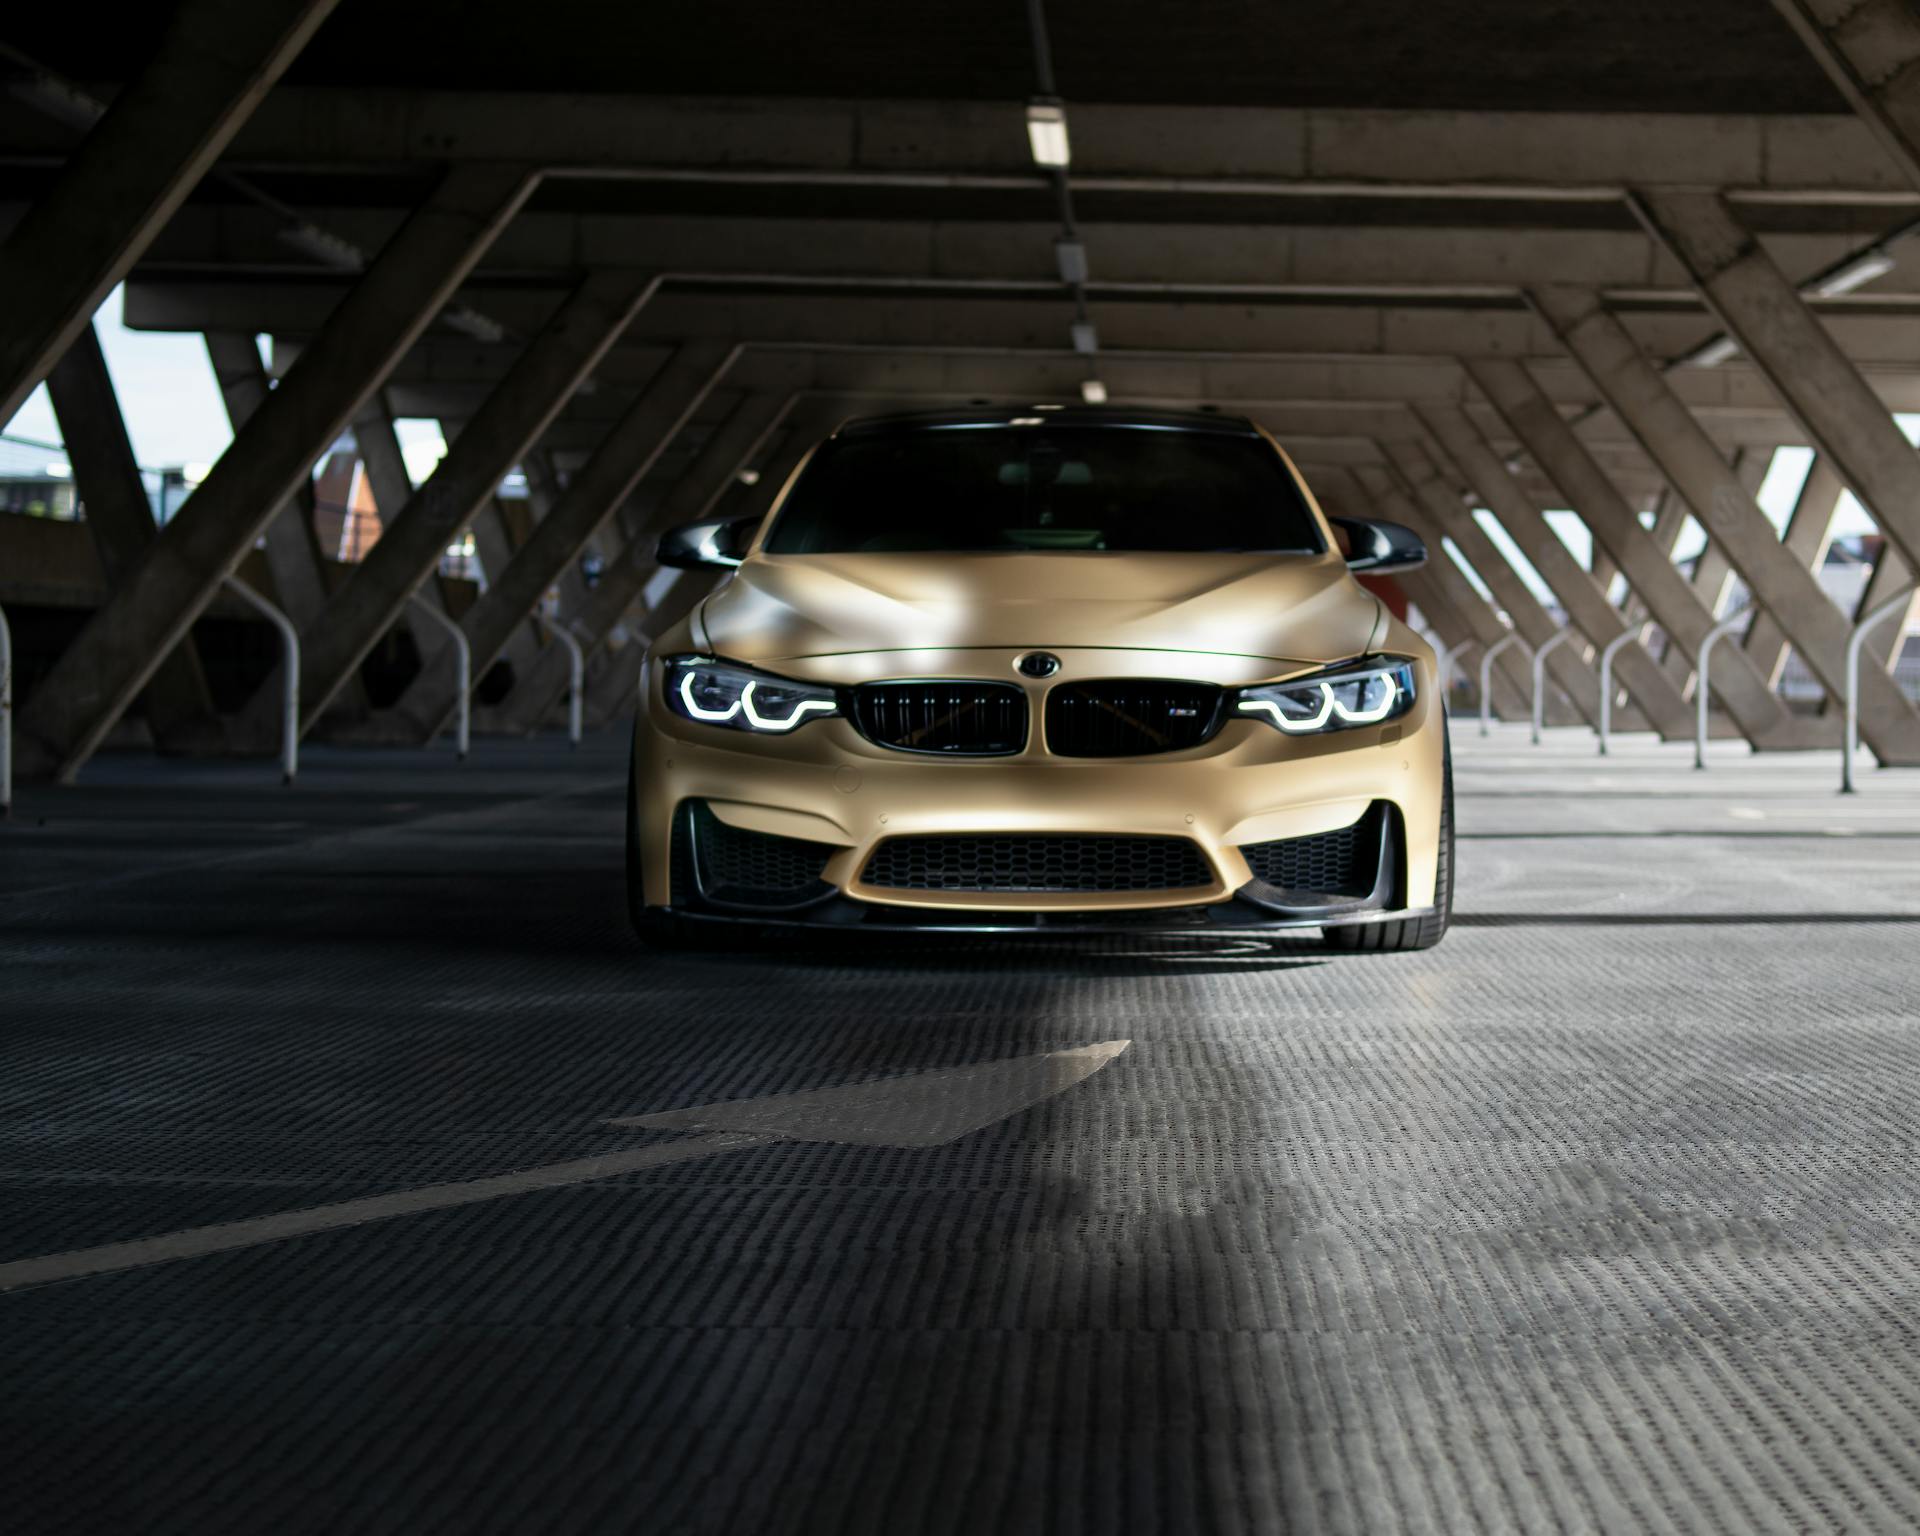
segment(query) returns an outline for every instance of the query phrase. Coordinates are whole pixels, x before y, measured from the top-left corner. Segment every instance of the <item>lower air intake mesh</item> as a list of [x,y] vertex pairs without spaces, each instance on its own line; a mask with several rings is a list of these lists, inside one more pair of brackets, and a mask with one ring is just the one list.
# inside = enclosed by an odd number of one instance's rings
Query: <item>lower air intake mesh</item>
[[1371,893],[1379,870],[1382,815],[1378,805],[1351,826],[1312,836],[1240,846],[1254,877],[1277,889],[1356,897]]
[[788,906],[823,893],[822,870],[835,849],[828,845],[735,828],[720,820],[705,804],[685,803],[676,837],[676,853],[684,837],[690,859],[675,860],[697,866],[699,890],[707,899],[727,904],[751,906]]
[[1135,892],[1204,888],[1214,883],[1213,872],[1196,844],[1186,838],[1101,835],[936,835],[887,839],[874,850],[862,876],[863,884],[889,889],[984,892]]

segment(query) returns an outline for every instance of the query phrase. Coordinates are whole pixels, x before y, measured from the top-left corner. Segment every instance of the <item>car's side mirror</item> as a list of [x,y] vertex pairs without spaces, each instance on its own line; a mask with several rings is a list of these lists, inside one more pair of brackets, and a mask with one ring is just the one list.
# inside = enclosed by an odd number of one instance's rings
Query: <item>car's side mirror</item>
[[1421,538],[1405,526],[1387,521],[1334,517],[1329,520],[1343,540],[1347,566],[1355,573],[1370,574],[1414,569],[1424,565],[1428,558],[1427,547]]
[[757,516],[726,521],[704,521],[675,527],[661,535],[656,548],[656,562],[662,566],[680,568],[707,566],[731,567],[739,565],[750,547],[760,522]]

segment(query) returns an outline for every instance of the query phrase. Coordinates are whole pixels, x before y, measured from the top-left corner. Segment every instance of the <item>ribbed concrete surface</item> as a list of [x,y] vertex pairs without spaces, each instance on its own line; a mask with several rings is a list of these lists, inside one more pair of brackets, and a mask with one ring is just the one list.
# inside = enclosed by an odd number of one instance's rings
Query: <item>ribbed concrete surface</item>
[[10,1532],[1557,1531],[1909,1531],[1920,1516],[1920,1022],[1920,775],[1874,774],[1851,803],[1832,795],[1833,758],[1779,763],[1720,748],[1711,774],[1685,772],[1685,752],[1632,743],[1604,767],[1572,731],[1541,749],[1461,733],[1460,927],[1432,954],[1389,958],[1152,943],[915,947],[656,959],[627,941],[618,910],[620,751],[487,746],[464,772],[428,756],[317,754],[291,794],[253,768],[104,767],[78,791],[30,793],[0,846],[0,1262],[671,1139],[603,1120],[1127,1037],[1130,1051],[1061,1098],[945,1148],[765,1145],[610,1180],[0,1297],[0,1525]]

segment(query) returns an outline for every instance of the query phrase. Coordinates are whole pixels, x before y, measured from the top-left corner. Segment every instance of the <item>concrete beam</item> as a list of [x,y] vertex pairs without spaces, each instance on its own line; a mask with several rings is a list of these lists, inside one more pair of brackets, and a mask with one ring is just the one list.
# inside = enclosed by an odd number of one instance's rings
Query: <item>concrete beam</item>
[[259,408],[192,497],[152,544],[129,583],[97,613],[27,701],[18,719],[24,770],[69,778],[79,769],[309,470],[318,454],[341,432],[357,406],[453,294],[465,274],[530,192],[534,179],[521,167],[470,165],[451,170],[375,261],[320,335]]
[[[47,387],[81,499],[85,525],[110,591],[123,587],[157,534],[154,516],[124,423],[113,384],[94,326],[88,323],[48,376]],[[224,736],[190,632],[161,663],[144,692],[148,725],[160,750],[204,751],[216,747]]]
[[[794,402],[792,396],[762,391],[744,397],[718,430],[711,434],[692,463],[626,545],[619,557],[605,565],[584,609],[567,620],[569,630],[591,656],[641,594],[657,566],[653,554],[660,533],[667,528],[705,517],[778,426]],[[533,731],[568,683],[568,663],[561,646],[548,645],[526,675],[518,680],[501,713],[512,730]],[[685,572],[676,587],[688,585]]]
[[94,313],[218,157],[338,0],[185,0],[175,11],[147,65],[87,135],[53,184],[0,245],[0,293],[6,294],[6,323],[0,326],[0,425],[12,419],[25,399],[73,344]]
[[[1350,297],[1480,300],[1514,296],[1520,284],[1543,275],[1601,288],[1609,301],[1701,309],[1701,300],[1659,242],[1624,219],[1621,227],[1597,228],[1590,210],[1548,200],[1486,224],[1483,203],[1436,222],[1430,206],[1413,222],[1380,209],[1377,198],[1351,222],[1305,222],[1263,205],[1259,216],[1192,222],[1164,218],[1076,220],[1076,229],[1097,257],[1089,287],[1095,296],[1257,300],[1337,292]],[[1058,217],[948,218],[916,212],[817,216],[759,212],[752,189],[741,189],[734,206],[696,214],[531,208],[492,252],[478,275],[572,277],[582,268],[627,266],[673,272],[672,288],[762,282],[772,273],[793,284],[928,285],[1058,293],[1053,251]],[[271,209],[212,203],[186,206],[151,245],[140,270],[156,275],[226,268],[248,273],[303,273],[284,240],[284,219]],[[1810,275],[1832,266],[1884,229],[1886,210],[1852,211],[1838,228],[1831,209],[1808,210],[1803,228],[1780,228],[1788,212],[1774,208],[1762,241],[1783,269]],[[303,204],[304,217],[357,245],[376,250],[398,221],[373,181],[368,203]],[[1920,275],[1895,271],[1875,286],[1876,296],[1920,292]],[[1860,301],[1819,299],[1839,310]]]
[[[1770,612],[1831,695],[1843,696],[1847,623],[1808,570],[1783,548],[1778,534],[1696,421],[1666,386],[1665,381],[1590,290],[1555,286],[1534,290],[1534,301],[1619,415],[1631,427],[1703,527],[1726,548],[1756,602]],[[1920,764],[1920,716],[1885,675],[1868,668],[1861,689],[1861,731],[1883,763]]]
[[[301,705],[303,725],[309,727],[387,629],[403,615],[409,597],[433,575],[444,552],[535,442],[654,291],[655,279],[641,274],[621,273],[590,276],[549,324],[530,342],[478,412],[455,437],[434,473],[388,520],[382,535],[319,620],[303,635]],[[270,679],[248,712],[266,709],[279,694]],[[494,585],[511,563],[504,561],[487,575]],[[485,671],[476,656],[474,678]]]
[[[1253,207],[1261,196],[1416,193],[1439,198],[1545,196],[1598,201],[1653,169],[1671,184],[1726,187],[1773,199],[1826,200],[1842,190],[1889,196],[1907,191],[1865,128],[1849,119],[1823,116],[1255,108],[1079,102],[1072,107],[1075,189],[1141,193],[1212,191]],[[687,98],[518,92],[385,91],[304,87],[278,91],[233,148],[239,166],[316,164],[384,169],[464,158],[520,157],[569,174],[780,184],[898,184],[938,191],[1045,187],[1017,129],[1021,102]]]
[[[1672,641],[1676,653],[1694,659],[1714,619],[1681,572],[1671,562],[1671,548],[1646,529],[1614,484],[1534,383],[1522,364],[1503,360],[1477,360],[1469,365],[1469,374],[1523,442],[1526,450],[1588,527],[1598,549],[1604,549],[1627,577],[1628,589]],[[1791,744],[1796,728],[1766,675],[1752,665],[1722,657],[1715,688],[1730,717],[1756,749]],[[1694,725],[1687,719],[1679,735],[1690,736]],[[1637,643],[1625,654],[1647,655]]]
[[[572,477],[562,497],[511,562],[461,620],[473,650],[473,676],[482,676],[506,643],[515,626],[522,622],[601,524],[623,503],[711,389],[718,384],[738,355],[739,348],[701,340],[680,349],[587,464]],[[398,731],[423,742],[438,734],[455,705],[454,691],[443,678],[418,676],[391,712]]]
[[[1528,498],[1460,408],[1423,404],[1416,412],[1564,608],[1569,620],[1597,650],[1626,631],[1625,621],[1607,600],[1604,591],[1551,528],[1536,503]],[[1638,643],[1627,646],[1618,657],[1615,674],[1663,740],[1686,740],[1693,734],[1693,721],[1683,698]]]

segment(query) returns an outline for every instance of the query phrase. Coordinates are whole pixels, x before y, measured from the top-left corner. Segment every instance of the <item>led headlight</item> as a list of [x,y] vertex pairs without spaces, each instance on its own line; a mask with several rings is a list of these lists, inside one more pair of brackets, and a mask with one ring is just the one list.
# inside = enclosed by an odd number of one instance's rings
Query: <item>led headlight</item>
[[1405,714],[1415,700],[1415,668],[1411,659],[1392,656],[1367,656],[1301,679],[1241,689],[1234,696],[1234,712],[1263,719],[1289,734],[1323,733],[1379,724]]
[[706,657],[682,655],[664,660],[664,692],[669,707],[683,718],[722,728],[767,734],[784,734],[811,720],[840,713],[835,689],[793,681]]

